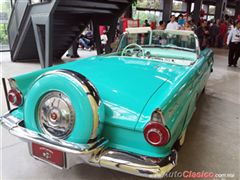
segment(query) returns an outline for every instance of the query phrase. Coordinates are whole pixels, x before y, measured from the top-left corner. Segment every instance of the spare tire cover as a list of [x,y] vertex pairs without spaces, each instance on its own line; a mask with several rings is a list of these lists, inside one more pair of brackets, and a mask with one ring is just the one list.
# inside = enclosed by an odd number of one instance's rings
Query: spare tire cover
[[[87,87],[83,85],[82,80],[77,79],[74,75],[78,74],[85,78],[85,77],[78,73],[73,72],[68,70],[59,70],[55,71],[51,71],[42,75],[34,82],[27,95],[25,100],[24,107],[24,121],[26,128],[37,132],[44,133],[40,126],[38,116],[38,107],[40,102],[44,96],[51,91],[55,92],[55,91],[63,93],[70,101],[73,107],[75,114],[74,127],[70,133],[65,139],[72,142],[78,143],[82,143],[86,144],[89,140],[93,138],[93,135],[99,134],[99,119],[104,119],[103,107],[103,103],[95,102],[96,105],[93,105],[92,101],[93,97],[89,98],[90,93],[86,92]],[[98,120],[94,120],[94,115],[96,118],[96,112]]]

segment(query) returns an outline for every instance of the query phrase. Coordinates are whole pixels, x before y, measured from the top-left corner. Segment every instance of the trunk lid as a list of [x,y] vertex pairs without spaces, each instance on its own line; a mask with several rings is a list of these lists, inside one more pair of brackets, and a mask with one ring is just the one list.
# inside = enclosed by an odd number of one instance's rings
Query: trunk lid
[[155,91],[164,84],[164,82],[168,80],[169,76],[167,73],[164,73],[165,68],[160,66],[159,67],[159,62],[149,61],[142,59],[137,58],[133,58],[106,56],[100,56],[96,57],[93,57],[86,60],[79,61],[69,64],[69,69],[82,73],[85,76],[95,85],[105,105],[106,115],[105,123],[108,123],[113,125],[118,126],[134,129],[140,115],[146,104]]

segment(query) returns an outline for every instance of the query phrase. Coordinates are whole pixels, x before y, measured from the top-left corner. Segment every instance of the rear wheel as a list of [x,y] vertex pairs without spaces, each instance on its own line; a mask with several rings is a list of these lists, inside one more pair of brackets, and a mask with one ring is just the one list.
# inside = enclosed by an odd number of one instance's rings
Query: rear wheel
[[183,145],[185,141],[186,131],[188,129],[185,129],[182,133],[181,135],[177,140],[174,145],[174,150],[175,148],[178,152],[180,150]]
[[205,85],[202,91],[202,94],[204,94],[206,90],[206,89]]

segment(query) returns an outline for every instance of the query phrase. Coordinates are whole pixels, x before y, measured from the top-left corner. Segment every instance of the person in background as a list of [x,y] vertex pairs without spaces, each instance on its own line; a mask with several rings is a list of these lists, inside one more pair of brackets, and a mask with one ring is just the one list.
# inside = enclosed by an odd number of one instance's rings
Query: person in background
[[210,43],[210,47],[215,47],[216,42],[217,38],[217,36],[219,33],[219,28],[216,23],[217,22],[213,22],[212,24],[213,25],[209,27],[209,33]]
[[88,40],[82,33],[79,37],[79,44],[82,49],[90,50],[90,40]]
[[205,19],[202,23],[199,22],[198,26],[199,25],[195,32],[199,40],[200,49],[202,50],[203,49],[207,47],[208,43],[207,37],[209,33],[207,29],[207,22]]
[[234,30],[234,23],[232,19],[230,21],[229,19],[228,28],[228,35],[233,28]]
[[69,57],[73,58],[77,58],[81,56],[78,55],[77,49],[78,51],[78,37],[75,39],[74,40],[71,47],[69,48],[66,56]]
[[184,18],[183,20],[183,15],[181,13],[178,17],[178,23],[180,27],[183,27],[185,23]]
[[92,51],[93,49],[94,51],[94,39],[93,32],[92,31],[88,29],[85,35],[85,38],[89,40],[89,45]]
[[228,63],[228,65],[229,67],[233,65],[235,67],[237,67],[237,62],[240,56],[240,20],[238,20],[234,29],[231,30],[228,36],[227,40],[227,44],[229,48]]
[[144,21],[144,22],[143,26],[146,27],[150,27],[150,25],[147,19]]
[[171,15],[170,18],[170,22],[167,24],[166,29],[174,30],[178,30],[179,29],[179,25],[178,24],[175,20],[175,15]]
[[164,21],[160,21],[159,24],[160,25],[156,28],[159,30],[165,30],[166,26],[166,23]]
[[101,38],[101,41],[103,52],[105,52],[105,48],[107,44],[108,39],[107,35],[107,31],[105,30],[104,29],[103,33],[100,38]]
[[194,33],[197,29],[197,27],[194,21],[194,19],[190,18],[188,19],[190,19],[189,22],[190,25],[193,32],[194,30]]
[[218,48],[222,48],[224,44],[222,43],[224,43],[224,39],[227,33],[228,28],[227,24],[223,19],[220,23],[219,29],[218,42]]
[[221,22],[220,19],[217,19],[216,21],[216,25],[219,27]]
[[107,30],[106,26],[101,26],[103,25],[99,26],[99,31],[100,37],[103,33],[103,32]]
[[190,26],[190,22],[188,21],[186,21],[183,27],[183,30],[192,31],[192,27]]

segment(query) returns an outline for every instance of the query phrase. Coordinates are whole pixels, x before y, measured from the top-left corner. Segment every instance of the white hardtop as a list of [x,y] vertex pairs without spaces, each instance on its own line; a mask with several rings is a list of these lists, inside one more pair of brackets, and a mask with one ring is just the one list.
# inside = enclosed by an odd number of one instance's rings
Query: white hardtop
[[131,34],[146,33],[148,33],[150,31],[158,31],[172,34],[185,35],[194,35],[196,34],[192,31],[184,30],[152,30],[151,27],[135,27],[131,28],[126,28],[126,33]]
[[149,33],[147,32],[152,31],[151,27],[135,27],[133,28],[126,28],[126,32],[130,34],[145,33]]

